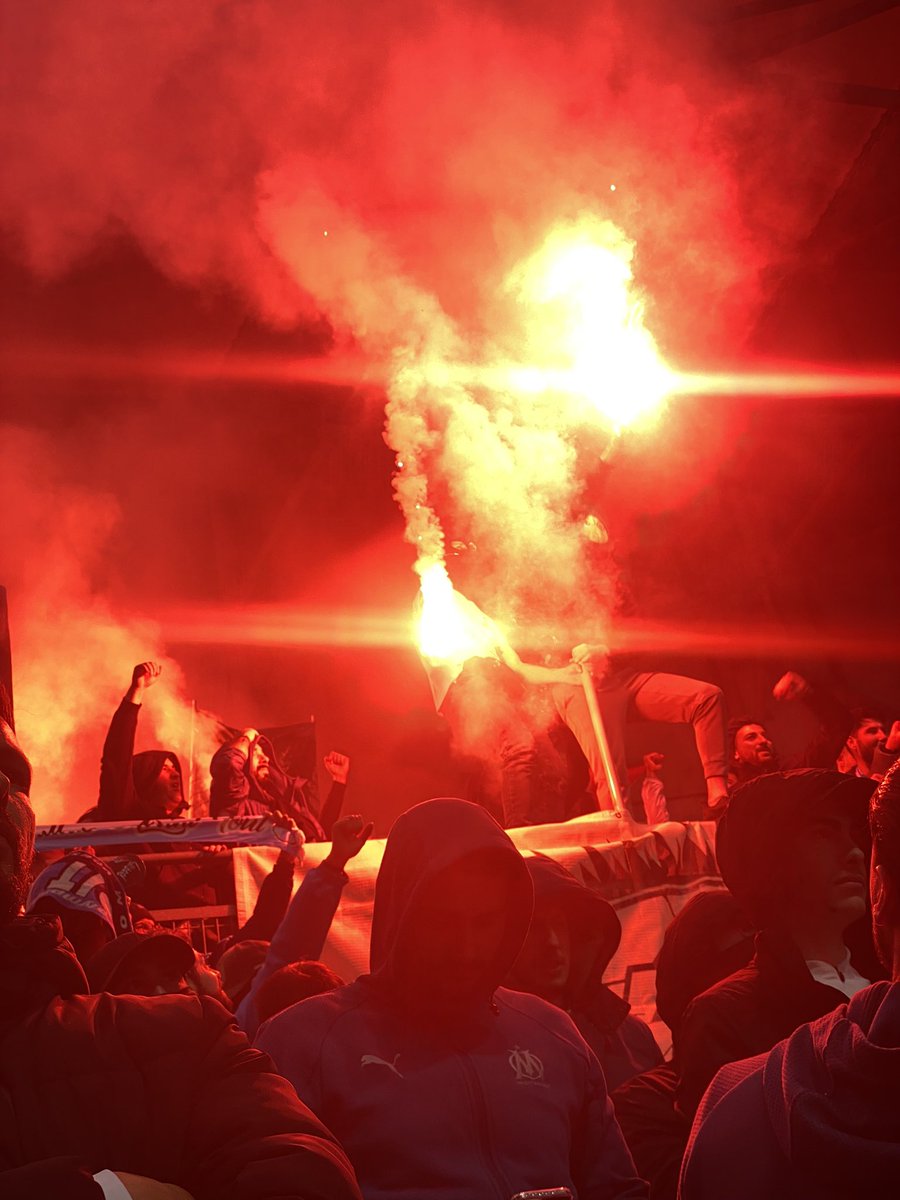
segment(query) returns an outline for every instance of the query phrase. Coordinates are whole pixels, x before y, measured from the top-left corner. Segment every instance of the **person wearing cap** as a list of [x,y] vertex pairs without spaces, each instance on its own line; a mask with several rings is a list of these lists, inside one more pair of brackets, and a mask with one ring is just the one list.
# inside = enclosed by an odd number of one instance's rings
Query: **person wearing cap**
[[160,928],[141,933],[131,932],[120,936],[103,947],[84,965],[92,993],[106,992],[119,995],[155,996],[185,994],[191,992],[184,978],[195,965],[195,952],[186,939]]
[[694,999],[683,1018],[678,1051],[681,1073],[678,1091],[678,1110],[690,1120],[715,1072],[724,1064],[767,1051],[803,1023],[827,1013],[868,984],[877,970],[870,937],[866,938],[867,854],[866,811],[874,783],[818,768],[765,775],[736,789],[718,828],[716,851],[721,877],[758,930],[752,962]]
[[0,1195],[5,1200],[290,1200],[361,1200],[351,1166],[337,1142],[237,1029],[228,1013],[215,1001],[193,995],[160,997],[89,995],[87,980],[55,916],[41,912],[20,917],[34,848],[35,817],[30,802],[31,768],[10,727],[0,720],[0,1094],[3,1098],[3,1119],[0,1123]]
[[829,1014],[802,1026],[768,1053],[723,1067],[711,1084],[698,1111],[682,1170],[679,1193],[684,1200],[758,1200],[844,1200],[852,1196],[895,1196],[900,1175],[900,1076],[897,1069],[900,1050],[900,767],[893,767],[872,796],[869,811],[872,846],[870,885],[872,926],[879,957],[891,981],[877,982],[853,995]]
[[579,882],[565,867],[544,856],[535,855],[525,860],[534,887],[535,906],[526,941],[507,979],[508,986],[537,996],[567,1011],[600,1062],[610,1092],[631,1077],[662,1062],[662,1055],[647,1024],[630,1012],[630,1005],[602,982],[603,974],[621,942],[621,923],[613,908],[605,899]]
[[134,930],[128,897],[125,889],[110,863],[86,851],[76,851],[67,854],[45,868],[36,878],[30,890],[26,904],[26,913],[44,913],[58,917],[66,937],[74,950],[80,962],[84,964],[111,940]]

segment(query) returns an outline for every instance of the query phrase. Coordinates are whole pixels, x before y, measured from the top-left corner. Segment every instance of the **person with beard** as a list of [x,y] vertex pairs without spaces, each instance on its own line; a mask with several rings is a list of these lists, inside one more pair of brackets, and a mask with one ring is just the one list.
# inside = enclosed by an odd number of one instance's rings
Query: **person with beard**
[[507,978],[507,986],[536,995],[567,1012],[599,1060],[610,1093],[628,1079],[661,1063],[663,1057],[647,1024],[630,1012],[630,1005],[602,982],[603,974],[621,942],[622,926],[611,904],[585,886],[561,865],[539,854],[525,859],[535,892],[534,913],[522,951]]
[[682,1018],[677,1053],[679,1061],[678,1110],[690,1120],[716,1071],[727,1063],[767,1051],[802,1024],[825,1014],[877,978],[878,967],[866,918],[867,853],[866,813],[873,782],[822,770],[809,769],[762,776],[736,789],[718,827],[716,853],[722,878],[757,930],[754,956],[749,964],[695,998]]
[[213,817],[244,817],[271,814],[280,814],[293,820],[302,831],[306,841],[327,841],[333,823],[340,817],[351,762],[348,757],[333,750],[323,761],[333,783],[322,810],[322,821],[311,811],[308,780],[288,774],[281,765],[269,738],[250,727],[220,747],[211,760],[210,812]]
[[888,733],[881,717],[873,716],[871,708],[859,708],[853,713],[850,734],[837,760],[837,768],[844,773],[850,773],[880,781],[900,754],[900,721],[895,721]]
[[134,746],[140,709],[147,691],[160,676],[162,668],[154,662],[143,662],[134,667],[130,685],[112,718],[104,745],[101,763],[99,800],[96,807],[83,815],[81,820],[114,821],[172,818],[182,815],[187,808],[181,766],[176,753],[165,750],[152,750],[134,754]]
[[802,702],[816,721],[816,729],[809,743],[798,753],[782,761],[763,722],[754,716],[742,716],[728,722],[729,763],[728,768],[729,790],[769,772],[807,768],[833,768],[843,747],[851,722],[850,712],[825,691],[814,688],[801,674],[788,670],[774,685],[772,695],[779,702]]
[[900,1173],[900,1074],[896,1068],[900,1047],[900,767],[894,765],[874,793],[868,810],[872,844],[870,882],[871,916],[876,947],[891,981],[874,983],[825,1016],[802,1026],[766,1054],[723,1067],[713,1080],[698,1111],[683,1164],[679,1193],[683,1200],[716,1200],[725,1194],[732,1200],[842,1200],[854,1196],[887,1196],[895,1194]]
[[398,1197],[493,1197],[504,1200],[529,1189],[567,1188],[581,1200],[646,1196],[616,1124],[599,1063],[567,1015],[539,998],[499,987],[522,947],[531,917],[533,890],[526,864],[505,832],[480,805],[446,797],[416,805],[397,819],[388,838],[376,884],[370,949],[371,973],[333,992],[300,1002],[263,1024],[256,1040],[313,1110],[334,1129],[354,1162],[366,1200]]
[[351,1166],[333,1137],[299,1101],[287,1083],[272,1072],[270,1062],[251,1048],[219,1003],[195,996],[140,997],[87,994],[88,984],[56,917],[45,914],[18,916],[26,892],[34,846],[35,821],[30,800],[31,768],[9,725],[0,720],[0,1093],[4,1100],[4,1118],[0,1125],[0,1195],[6,1200],[221,1200],[360,1200]]

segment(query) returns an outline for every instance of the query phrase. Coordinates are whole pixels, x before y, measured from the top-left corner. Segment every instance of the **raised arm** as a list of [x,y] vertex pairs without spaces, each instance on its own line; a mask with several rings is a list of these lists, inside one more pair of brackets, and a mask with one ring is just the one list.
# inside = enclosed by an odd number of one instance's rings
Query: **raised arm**
[[98,818],[102,821],[126,820],[134,816],[135,798],[132,769],[132,764],[139,711],[147,688],[152,686],[161,673],[161,667],[153,662],[143,662],[134,667],[130,685],[111,720],[102,752],[98,806]]

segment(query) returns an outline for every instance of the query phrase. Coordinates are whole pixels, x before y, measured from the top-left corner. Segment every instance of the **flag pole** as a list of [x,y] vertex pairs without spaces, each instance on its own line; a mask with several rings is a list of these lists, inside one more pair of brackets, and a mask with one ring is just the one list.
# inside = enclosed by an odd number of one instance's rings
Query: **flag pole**
[[587,664],[582,664],[582,685],[585,695],[590,720],[597,743],[607,785],[616,818],[623,818],[625,814],[624,803],[596,693],[593,678]]

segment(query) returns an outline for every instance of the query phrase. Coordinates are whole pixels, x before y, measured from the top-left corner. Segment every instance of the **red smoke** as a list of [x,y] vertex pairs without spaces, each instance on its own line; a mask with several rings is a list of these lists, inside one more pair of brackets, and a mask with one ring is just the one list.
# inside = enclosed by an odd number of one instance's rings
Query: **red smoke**
[[807,170],[816,164],[810,125],[799,128],[797,112],[761,83],[723,69],[691,20],[666,13],[670,6],[560,4],[545,14],[538,6],[389,3],[316,4],[162,0],[149,7],[140,0],[6,0],[3,6],[7,85],[5,96],[0,218],[35,271],[57,272],[119,226],[129,230],[165,273],[193,283],[219,281],[242,290],[270,320],[291,323],[315,305],[359,333],[360,307],[376,326],[390,325],[391,276],[404,276],[437,298],[453,317],[478,325],[483,301],[512,262],[534,247],[550,224],[587,208],[615,221],[638,244],[637,278],[655,303],[650,322],[670,355],[695,356],[711,346],[740,342],[757,293],[759,272],[807,222]]
[[[810,108],[804,125],[794,98],[724,65],[699,25],[669,4],[535,4],[299,3],[288,0],[0,0],[5,87],[0,140],[0,221],[18,257],[40,276],[54,276],[124,230],[169,278],[205,289],[231,288],[268,322],[286,328],[320,315],[379,360],[447,322],[464,336],[490,335],[496,288],[512,265],[537,247],[551,225],[588,211],[613,221],[636,245],[634,275],[647,300],[647,322],[667,357],[677,366],[700,368],[741,346],[759,305],[762,269],[776,261],[810,222],[827,141],[820,109]],[[15,481],[25,510],[46,491],[46,462],[59,474],[59,493],[38,504],[0,560],[15,599],[18,669],[39,708],[51,702],[54,665],[92,620],[117,631],[110,645],[93,642],[76,676],[85,698],[60,727],[69,741],[99,729],[116,697],[109,673],[147,656],[154,635],[114,608],[86,564],[103,549],[114,510],[105,497],[73,495],[63,466],[45,446],[30,447]],[[174,438],[202,496],[211,456],[204,434],[178,430]],[[20,571],[21,558],[46,529],[76,513],[75,536],[46,539],[40,566]],[[143,456],[140,422],[110,433],[111,452],[123,461]],[[48,604],[69,641],[43,644],[39,622],[22,632],[22,611],[46,616]],[[56,772],[51,814],[73,813],[64,772]],[[158,503],[176,525],[177,504],[163,488]],[[244,443],[236,433],[229,452],[237,460]],[[94,782],[76,787],[79,808]]]

